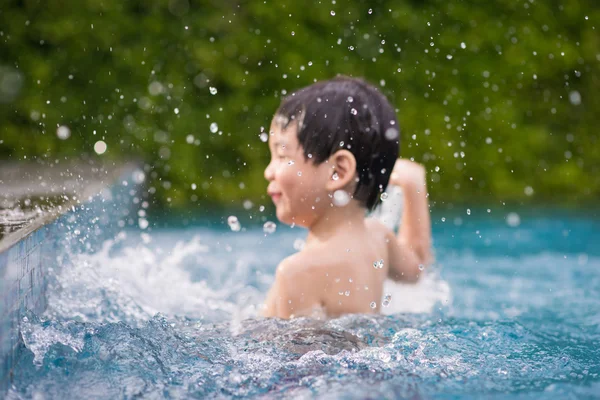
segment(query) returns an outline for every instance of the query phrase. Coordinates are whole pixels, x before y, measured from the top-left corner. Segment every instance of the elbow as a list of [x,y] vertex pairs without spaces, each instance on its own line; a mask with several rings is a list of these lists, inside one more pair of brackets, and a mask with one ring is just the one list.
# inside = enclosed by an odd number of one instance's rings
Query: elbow
[[410,273],[406,274],[404,279],[406,282],[415,284],[420,280],[425,273],[426,268],[432,263],[432,257],[430,251],[426,251],[421,253],[417,253],[417,257],[412,266]]
[[397,282],[401,282],[409,284],[413,284],[417,283],[420,279],[425,269],[420,264],[416,264],[416,263],[406,268],[401,272],[393,272],[388,275],[389,278]]
[[409,274],[405,275],[405,279],[404,280],[406,283],[415,284],[420,280],[424,272],[424,269],[422,270],[418,267]]

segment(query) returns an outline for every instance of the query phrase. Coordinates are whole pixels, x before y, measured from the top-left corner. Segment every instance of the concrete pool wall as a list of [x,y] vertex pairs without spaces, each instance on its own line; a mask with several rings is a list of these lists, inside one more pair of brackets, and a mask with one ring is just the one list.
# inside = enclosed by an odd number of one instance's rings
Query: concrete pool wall
[[[131,212],[144,177],[143,172],[134,165],[107,168],[78,165],[49,172],[39,170],[31,166],[24,168],[5,167],[0,165],[0,202],[3,206],[0,222],[3,227],[0,237],[0,398],[11,383],[13,370],[22,346],[20,327],[24,314],[29,311],[39,315],[45,311],[47,304],[48,272],[61,266],[63,260],[57,256],[85,251],[94,251],[98,244],[109,238],[126,225],[132,225],[137,219]],[[41,198],[46,199],[61,198],[52,204],[47,204],[42,210],[38,205],[35,213],[20,210],[22,202],[31,203],[30,198]],[[52,182],[41,188],[31,177],[44,176],[44,182]],[[65,180],[74,177],[69,183]],[[14,209],[6,208],[12,204]]]

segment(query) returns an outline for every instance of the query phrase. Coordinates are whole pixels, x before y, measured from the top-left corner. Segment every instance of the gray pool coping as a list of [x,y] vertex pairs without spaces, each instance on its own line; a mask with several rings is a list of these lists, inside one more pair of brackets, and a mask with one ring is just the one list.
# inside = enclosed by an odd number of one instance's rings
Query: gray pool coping
[[[66,195],[70,199],[58,205],[51,207],[25,223],[19,228],[0,237],[0,253],[6,251],[28,235],[45,225],[52,222],[62,215],[100,192],[106,187],[113,184],[119,177],[129,170],[133,170],[139,166],[135,163],[129,163],[121,165],[70,163],[65,166],[59,165],[48,168],[44,165],[16,163],[0,163],[0,208],[10,208],[11,204],[30,197],[45,197]],[[34,184],[40,180],[46,184]],[[65,178],[65,174],[71,175]]]

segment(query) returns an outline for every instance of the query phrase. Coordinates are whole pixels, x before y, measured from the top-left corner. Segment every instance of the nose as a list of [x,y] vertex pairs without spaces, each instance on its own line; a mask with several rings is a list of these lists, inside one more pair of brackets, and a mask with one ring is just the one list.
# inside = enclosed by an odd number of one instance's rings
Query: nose
[[275,171],[274,166],[272,161],[270,161],[264,171],[264,176],[266,180],[270,182],[271,181],[274,179]]

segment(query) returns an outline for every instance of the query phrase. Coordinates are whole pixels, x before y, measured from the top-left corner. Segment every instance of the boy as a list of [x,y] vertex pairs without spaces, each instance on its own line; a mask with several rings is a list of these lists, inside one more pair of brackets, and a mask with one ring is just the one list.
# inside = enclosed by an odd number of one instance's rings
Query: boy
[[[414,282],[418,279],[430,257],[431,234],[424,168],[418,164],[398,158],[399,126],[393,109],[385,97],[374,87],[361,80],[347,77],[338,77],[328,81],[319,82],[298,91],[283,100],[271,124],[269,143],[272,158],[263,175],[269,182],[267,190],[275,205],[277,218],[284,223],[306,227],[309,231],[304,248],[281,262],[277,268],[275,282],[266,298],[264,316],[286,318],[324,314],[330,318],[347,313],[374,313],[379,311],[385,278]],[[365,217],[367,210],[373,210],[384,195],[388,182],[403,188],[404,204],[401,228],[397,237],[380,222]]]

